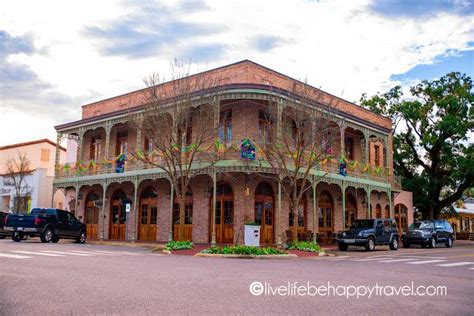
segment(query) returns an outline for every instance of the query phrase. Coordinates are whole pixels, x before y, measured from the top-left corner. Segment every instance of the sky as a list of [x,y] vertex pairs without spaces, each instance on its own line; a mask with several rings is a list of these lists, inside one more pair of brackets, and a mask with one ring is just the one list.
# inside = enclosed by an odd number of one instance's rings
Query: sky
[[242,1],[196,0],[183,1],[121,0],[41,1],[1,0],[0,5],[0,146],[20,142],[43,138],[56,139],[55,125],[81,119],[81,105],[144,88],[143,79],[149,74],[158,72],[165,77],[170,74],[170,63],[175,59],[196,64],[195,71],[201,71],[248,59],[356,103],[364,92],[370,95],[387,90],[397,84],[406,88],[420,81],[438,78],[451,71],[460,71],[474,78],[474,0],[386,0],[382,1],[360,0],[343,1],[333,0],[278,0]]

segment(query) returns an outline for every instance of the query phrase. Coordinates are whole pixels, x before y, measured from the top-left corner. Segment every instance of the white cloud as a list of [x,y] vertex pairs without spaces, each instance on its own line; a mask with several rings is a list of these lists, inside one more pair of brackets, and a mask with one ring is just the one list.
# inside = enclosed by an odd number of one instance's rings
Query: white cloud
[[[390,80],[390,75],[402,73],[419,64],[432,62],[435,57],[450,50],[465,50],[469,42],[474,41],[474,22],[472,17],[441,13],[420,19],[385,17],[368,10],[366,0],[342,1],[206,1],[208,9],[178,10],[175,2],[167,2],[176,21],[189,23],[210,24],[223,27],[222,31],[208,35],[200,34],[194,37],[178,38],[163,45],[155,56],[131,59],[124,56],[106,56],[101,53],[101,39],[93,38],[84,31],[86,27],[97,26],[105,28],[118,19],[132,16],[140,11],[141,2],[109,1],[22,1],[14,0],[0,2],[0,29],[14,36],[32,35],[36,51],[32,54],[10,55],[7,61],[29,67],[41,81],[51,86],[52,91],[68,96],[70,100],[58,107],[48,104],[41,110],[43,119],[30,119],[29,124],[36,132],[21,131],[22,137],[11,134],[0,139],[0,145],[26,138],[37,138],[51,135],[52,126],[60,122],[64,105],[72,108],[66,116],[80,119],[80,104],[128,92],[143,87],[142,78],[153,71],[167,72],[170,61],[192,46],[219,44],[226,48],[218,61],[201,56],[199,60],[207,69],[244,59],[249,59],[298,79],[306,78],[313,85],[352,101],[357,101],[363,92],[372,94],[394,84]],[[2,121],[10,128],[16,128],[14,122],[31,114],[11,110],[13,103],[35,102],[34,95],[25,100],[6,100],[1,97]],[[254,43],[257,37],[279,40],[277,45],[267,45],[272,49],[263,49]]]

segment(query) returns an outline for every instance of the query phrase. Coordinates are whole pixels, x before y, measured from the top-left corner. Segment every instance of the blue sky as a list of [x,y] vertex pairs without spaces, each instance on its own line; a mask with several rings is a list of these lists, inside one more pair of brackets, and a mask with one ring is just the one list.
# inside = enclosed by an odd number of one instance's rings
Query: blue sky
[[407,87],[420,80],[437,78],[451,71],[461,71],[473,77],[474,41],[474,5],[472,0],[386,0],[382,1],[362,0],[257,0],[190,0],[186,1],[162,0],[90,0],[76,1],[46,0],[40,1],[6,0],[0,3],[0,128],[16,133],[1,133],[0,145],[46,137],[55,139],[54,125],[81,119],[81,105],[142,88],[143,78],[156,71],[166,78],[170,71],[170,62],[177,58],[184,62],[193,61],[195,72],[221,66],[245,59],[249,59],[300,80],[307,80],[310,84],[351,101],[358,101],[363,93],[372,94],[385,91],[397,84]]
[[429,80],[434,78],[438,78],[450,72],[459,72],[468,74],[472,78],[474,78],[474,44],[472,50],[457,52],[453,55],[444,56],[440,56],[435,59],[432,64],[420,64],[401,74],[393,74],[390,78],[396,81],[408,82],[416,79]]

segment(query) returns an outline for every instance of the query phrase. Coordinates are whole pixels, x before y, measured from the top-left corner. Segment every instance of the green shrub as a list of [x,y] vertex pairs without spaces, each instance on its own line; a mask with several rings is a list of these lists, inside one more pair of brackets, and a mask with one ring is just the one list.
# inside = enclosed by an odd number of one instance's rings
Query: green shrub
[[191,249],[193,246],[192,242],[188,241],[171,241],[166,244],[165,249],[170,251],[173,250],[180,250]]
[[320,252],[321,250],[320,246],[312,242],[304,241],[300,241],[296,242],[290,242],[288,245],[287,249],[292,250],[299,250],[311,252]]
[[202,251],[202,253],[215,254],[228,254],[249,255],[282,255],[286,254],[285,252],[275,248],[270,247],[262,248],[251,246],[237,245],[239,246],[212,247]]

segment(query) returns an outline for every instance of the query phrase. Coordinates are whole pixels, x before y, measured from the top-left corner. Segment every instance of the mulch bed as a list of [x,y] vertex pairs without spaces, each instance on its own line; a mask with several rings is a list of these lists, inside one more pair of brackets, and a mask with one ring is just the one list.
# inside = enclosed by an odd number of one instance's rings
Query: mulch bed
[[[172,255],[176,255],[193,256],[201,251],[210,247],[210,245],[202,245],[196,244],[192,249],[182,250],[176,250],[172,251]],[[317,257],[318,253],[309,252],[298,250],[287,250],[286,252],[297,255],[299,257]],[[326,250],[333,250],[334,246],[330,246],[328,247],[323,247],[325,251]]]

